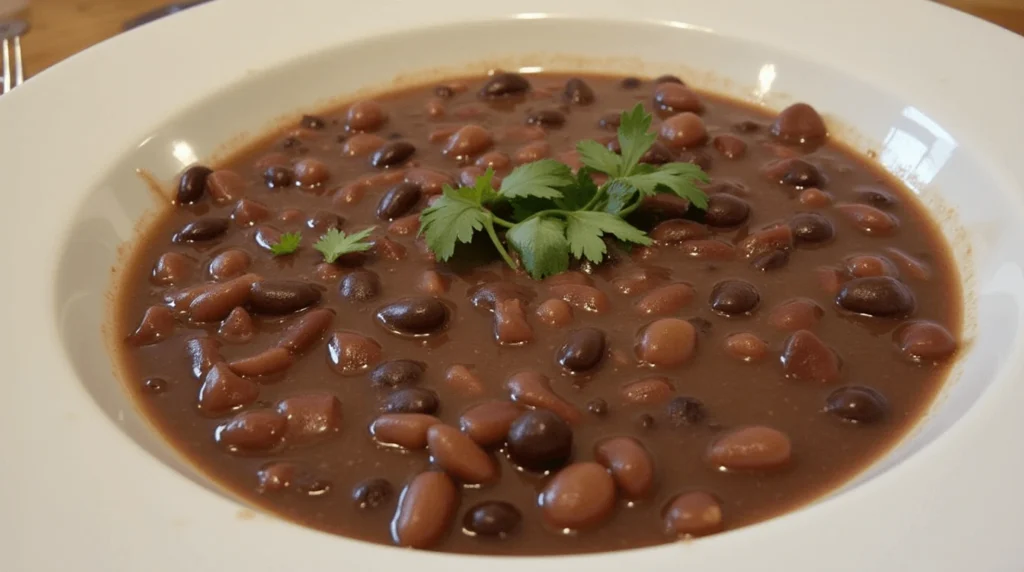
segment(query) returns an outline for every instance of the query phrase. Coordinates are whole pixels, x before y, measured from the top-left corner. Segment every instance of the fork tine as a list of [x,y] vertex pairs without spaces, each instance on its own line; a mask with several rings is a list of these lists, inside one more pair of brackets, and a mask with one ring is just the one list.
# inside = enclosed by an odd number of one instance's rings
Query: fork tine
[[13,54],[14,66],[14,85],[15,87],[23,83],[24,79],[23,61],[21,51],[20,36],[15,36],[13,40],[13,48],[14,56]]
[[9,42],[5,37],[2,46],[3,82],[0,94],[6,93],[12,89],[11,82],[12,84],[11,69]]

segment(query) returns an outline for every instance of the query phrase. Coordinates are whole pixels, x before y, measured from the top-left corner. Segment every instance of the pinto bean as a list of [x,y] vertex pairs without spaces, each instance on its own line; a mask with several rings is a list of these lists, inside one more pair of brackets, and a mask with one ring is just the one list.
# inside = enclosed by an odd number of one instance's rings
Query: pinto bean
[[649,452],[636,439],[629,437],[613,437],[599,442],[594,448],[594,459],[609,470],[619,489],[628,498],[636,499],[646,497],[654,487],[654,462]]
[[518,373],[509,378],[506,383],[506,387],[513,401],[532,407],[548,410],[558,415],[568,423],[577,423],[583,415],[576,407],[556,394],[551,387],[548,377],[536,371],[527,370]]
[[176,321],[172,310],[163,306],[150,306],[145,312],[139,324],[132,334],[127,337],[126,342],[134,346],[142,346],[154,344],[170,336],[176,328]]
[[521,302],[517,299],[513,298],[497,302],[494,307],[494,335],[496,340],[503,345],[521,345],[532,341],[534,336],[533,329],[526,320],[526,316]]
[[395,413],[378,416],[370,425],[370,433],[378,443],[387,446],[396,446],[409,450],[424,449],[427,445],[427,434],[430,427],[442,423],[439,419],[430,415],[411,413]]
[[501,400],[484,402],[467,410],[460,416],[459,423],[461,430],[480,446],[489,447],[497,445],[504,441],[511,425],[523,412],[523,407],[513,402]]
[[611,304],[607,295],[603,292],[591,286],[568,284],[563,285],[558,285],[550,287],[550,292],[555,296],[563,300],[575,308],[599,314],[606,312],[610,309]]
[[441,424],[430,426],[427,432],[427,440],[428,448],[436,463],[447,472],[461,481],[470,484],[482,484],[491,482],[497,479],[499,475],[498,465],[491,456],[469,437],[453,427]]
[[247,274],[223,283],[217,284],[200,294],[189,304],[188,311],[189,317],[195,322],[206,322],[223,320],[236,307],[243,306],[250,300],[250,288],[259,282],[259,277],[252,274]]
[[255,402],[259,394],[259,388],[257,384],[236,374],[225,363],[218,363],[211,368],[205,376],[199,392],[198,407],[203,413],[214,415],[225,413]]
[[277,345],[286,349],[292,353],[297,354],[303,352],[317,342],[331,325],[335,315],[333,310],[325,309],[314,309],[305,313],[284,329]]
[[425,472],[416,476],[402,492],[397,509],[391,523],[392,538],[398,546],[417,548],[429,548],[441,540],[450,527],[454,518],[458,502],[458,492],[450,477],[442,472]]
[[229,366],[236,374],[248,377],[255,377],[279,373],[284,371],[292,365],[294,359],[287,349],[282,347],[272,347],[251,356],[231,361]]

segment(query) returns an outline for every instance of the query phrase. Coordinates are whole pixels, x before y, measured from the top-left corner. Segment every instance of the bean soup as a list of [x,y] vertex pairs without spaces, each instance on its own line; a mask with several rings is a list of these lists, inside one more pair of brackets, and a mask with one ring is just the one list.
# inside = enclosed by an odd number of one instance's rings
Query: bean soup
[[[444,551],[489,554],[561,554],[627,549],[716,533],[771,518],[820,497],[867,467],[903,436],[929,407],[958,349],[962,303],[956,266],[940,233],[910,193],[876,166],[832,141],[817,110],[800,102],[777,114],[692,89],[674,75],[653,79],[498,73],[393,92],[311,116],[218,166],[192,165],[182,173],[173,204],[148,228],[124,273],[118,296],[119,359],[137,402],[170,441],[215,480],[263,508],[311,527],[373,542]],[[556,179],[590,193],[572,207]]]

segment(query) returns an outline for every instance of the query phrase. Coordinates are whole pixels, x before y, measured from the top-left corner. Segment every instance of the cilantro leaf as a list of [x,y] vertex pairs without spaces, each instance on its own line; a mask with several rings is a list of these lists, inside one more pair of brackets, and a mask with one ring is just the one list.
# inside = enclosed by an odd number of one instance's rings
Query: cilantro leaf
[[576,148],[584,165],[595,171],[602,172],[614,177],[622,175],[622,170],[623,158],[595,140],[585,140],[578,142]]
[[278,242],[274,244],[270,245],[270,251],[275,256],[286,255],[295,252],[300,246],[302,238],[301,232],[296,232],[294,233],[286,233],[282,234]]
[[608,196],[608,201],[604,208],[604,211],[611,214],[617,215],[627,208],[634,197],[638,192],[637,188],[631,185],[623,179],[615,179],[609,185],[607,190]]
[[568,214],[567,218],[566,235],[569,242],[571,253],[577,258],[586,258],[595,263],[601,263],[606,252],[606,246],[602,236],[606,234],[611,234],[621,241],[644,245],[648,245],[652,243],[651,239],[643,232],[616,215],[605,212],[585,211],[577,211]]
[[506,232],[506,238],[512,248],[517,251],[526,270],[535,279],[539,279],[568,270],[570,247],[565,235],[565,223],[557,218],[540,216],[531,218],[514,226]]
[[[476,179],[472,187],[461,187],[457,189],[461,198],[474,202],[479,205],[485,205],[498,199],[499,197],[492,184],[492,182],[495,172],[490,166],[484,173]],[[448,190],[447,185],[444,190]]]
[[370,242],[363,241],[368,238],[375,227],[370,227],[361,231],[351,234],[333,228],[328,230],[312,247],[321,253],[327,263],[333,263],[342,255],[350,253],[367,251],[374,245]]
[[428,246],[441,262],[450,259],[458,242],[470,243],[475,232],[483,230],[485,222],[491,219],[492,214],[483,207],[483,200],[492,195],[497,196],[491,187],[489,194],[480,184],[482,179],[486,177],[489,189],[489,174],[493,174],[489,168],[486,174],[478,178],[476,186],[453,189],[447,185],[443,188],[442,195],[436,202],[421,213],[419,235],[424,235]]
[[555,201],[557,208],[564,210],[577,210],[585,208],[595,196],[598,192],[598,187],[592,179],[591,170],[587,167],[583,167],[577,172],[575,184],[568,186],[563,189],[563,198]]
[[653,144],[657,137],[655,133],[649,132],[652,122],[652,116],[644,111],[642,104],[638,103],[633,109],[627,112],[623,112],[618,130],[618,137],[621,149],[621,166],[618,176],[627,176],[634,173],[640,159]]
[[550,199],[544,199],[536,197],[524,197],[516,199],[512,204],[513,214],[514,221],[522,221],[541,211],[558,208],[558,204]]
[[660,187],[668,190],[680,197],[687,199],[695,206],[703,210],[707,208],[707,195],[694,184],[698,181],[707,183],[709,179],[699,166],[688,163],[675,162],[663,165],[646,173],[635,174],[618,180],[634,187],[644,196],[655,195]]
[[507,199],[514,199],[524,197],[534,197],[556,199],[563,197],[560,188],[575,183],[570,167],[553,159],[543,159],[515,167],[502,182],[500,195]]

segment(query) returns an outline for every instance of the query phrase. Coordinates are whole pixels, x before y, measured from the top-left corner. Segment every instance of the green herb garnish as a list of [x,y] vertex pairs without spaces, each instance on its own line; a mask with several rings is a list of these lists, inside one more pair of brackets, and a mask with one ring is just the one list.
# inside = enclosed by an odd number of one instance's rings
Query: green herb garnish
[[371,227],[347,236],[345,232],[335,229],[329,229],[312,247],[321,253],[327,263],[333,263],[341,256],[350,253],[366,251],[373,247],[373,243],[364,241],[375,228]]
[[287,255],[295,252],[301,244],[302,236],[300,232],[295,232],[293,233],[286,233],[282,234],[278,242],[274,244],[270,245],[270,251],[275,256]]
[[[568,270],[571,257],[600,264],[607,252],[604,235],[610,235],[623,242],[644,245],[653,242],[645,233],[624,219],[636,209],[644,198],[660,193],[670,193],[687,199],[695,208],[707,209],[707,195],[695,185],[710,180],[697,165],[675,162],[658,167],[639,162],[657,138],[650,130],[652,118],[639,103],[633,109],[622,114],[618,133],[621,155],[592,140],[582,141],[576,146],[584,165],[575,176],[567,165],[551,159],[544,159],[517,167],[504,179],[499,193],[492,185],[494,173],[490,168],[469,187],[453,188],[445,186],[441,197],[421,214],[420,234],[425,236],[427,245],[440,261],[452,258],[457,243],[469,243],[477,232],[485,231],[504,260],[515,269],[517,265],[505,246],[518,253],[522,265],[533,278],[538,279]],[[500,202],[511,203],[511,219],[500,218],[488,208]],[[607,174],[608,180],[599,187],[591,176],[596,172]],[[496,227],[505,228],[504,241],[499,237]]]

